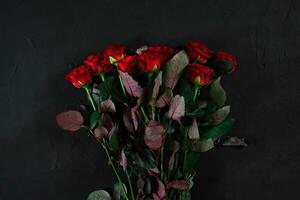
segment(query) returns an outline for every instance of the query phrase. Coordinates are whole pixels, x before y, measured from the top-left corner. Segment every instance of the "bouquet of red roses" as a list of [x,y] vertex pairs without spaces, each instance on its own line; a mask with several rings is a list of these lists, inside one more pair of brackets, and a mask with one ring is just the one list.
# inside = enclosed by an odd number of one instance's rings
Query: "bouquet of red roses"
[[226,105],[226,94],[220,83],[221,77],[236,70],[238,63],[235,57],[225,52],[214,52],[199,42],[190,42],[183,47],[177,49],[164,46],[144,46],[133,52],[127,52],[124,46],[114,45],[107,48],[101,53],[97,53],[88,57],[81,65],[73,70],[66,76],[66,80],[70,82],[77,88],[83,89],[87,95],[90,104],[80,106],[80,111],[67,111],[57,115],[57,122],[60,127],[69,131],[76,131],[82,128],[86,129],[105,153],[116,178],[117,183],[113,186],[112,195],[103,190],[95,191],[88,196],[88,200],[97,199],[120,199],[133,200],[152,199],[156,200],[163,199],[177,199],[186,200],[191,199],[190,191],[193,186],[193,179],[196,173],[196,165],[200,153],[212,149],[220,137],[227,133],[232,127],[235,120],[229,116],[230,106]]

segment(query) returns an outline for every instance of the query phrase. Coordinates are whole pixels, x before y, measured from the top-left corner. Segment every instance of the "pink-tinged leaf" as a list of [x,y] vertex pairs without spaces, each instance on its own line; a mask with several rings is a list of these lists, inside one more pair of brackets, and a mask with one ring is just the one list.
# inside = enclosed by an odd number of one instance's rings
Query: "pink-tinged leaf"
[[115,105],[112,101],[111,99],[107,99],[107,100],[101,102],[100,107],[102,112],[108,112],[115,113],[116,111]]
[[112,128],[114,125],[114,124],[111,117],[108,113],[102,113],[101,118],[101,120],[100,125],[104,127],[110,132]]
[[100,126],[102,127],[97,127],[94,131],[94,135],[96,138],[100,140],[108,135],[108,130],[104,127]]
[[145,50],[146,51],[148,48],[148,46],[143,46],[141,47],[136,50],[136,54],[139,55],[143,54]]
[[152,194],[153,200],[161,200],[157,194],[154,193]]
[[174,89],[183,71],[189,63],[189,61],[188,57],[184,51],[183,50],[179,52],[173,57],[173,58],[166,63],[166,66],[164,72],[163,82],[167,89],[168,88]]
[[135,129],[131,116],[131,112],[129,108],[125,109],[124,108],[123,117],[123,121],[125,126],[130,133],[134,133]]
[[179,190],[185,190],[189,189],[189,182],[186,180],[176,180],[174,181],[168,182],[167,184],[167,188],[169,189],[171,188]]
[[138,123],[137,112],[133,109],[131,109],[131,115],[134,128],[135,131],[137,131],[138,127]]
[[164,128],[159,122],[155,121],[150,121],[148,124],[148,125],[145,130],[144,141],[145,143],[148,147],[149,148],[153,150],[157,150],[161,147],[163,139],[163,135],[165,131]]
[[169,118],[178,122],[180,122],[180,119],[184,116],[185,110],[185,106],[184,97],[182,96],[176,95],[171,101],[170,107],[168,112],[168,116]]
[[76,111],[68,111],[60,113],[56,116],[56,120],[59,127],[65,130],[71,131],[75,131],[79,130],[82,126],[84,122],[84,118],[82,116],[80,112]]
[[172,171],[174,167],[175,157],[176,153],[178,152],[180,148],[180,144],[176,141],[174,141],[173,146],[173,152],[169,160],[168,167],[168,171],[170,172]]
[[154,86],[152,92],[152,99],[156,99],[159,93],[159,89],[162,83],[162,72],[159,72],[159,73],[155,79],[154,82]]
[[141,96],[143,91],[142,87],[139,86],[137,81],[136,81],[127,73],[120,71],[118,71],[126,90],[129,95],[135,97],[139,97]]
[[169,104],[173,96],[173,93],[171,89],[167,88],[166,89],[164,92],[159,98],[156,103],[156,105],[158,108],[162,108]]
[[157,178],[157,191],[156,193],[159,198],[162,199],[166,196],[166,190],[165,186],[163,182]]
[[120,166],[122,166],[124,171],[126,171],[127,167],[127,158],[125,154],[124,150],[123,148],[120,155],[120,158],[119,162]]
[[198,126],[197,120],[195,119],[194,119],[192,124],[189,129],[188,133],[189,137],[189,139],[199,139],[200,137]]

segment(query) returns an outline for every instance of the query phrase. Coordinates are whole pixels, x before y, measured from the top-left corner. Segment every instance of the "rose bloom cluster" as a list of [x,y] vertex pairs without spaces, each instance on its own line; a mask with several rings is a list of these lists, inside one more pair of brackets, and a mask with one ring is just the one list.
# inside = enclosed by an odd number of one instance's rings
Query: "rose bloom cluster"
[[[115,70],[119,70],[125,72],[137,74],[144,72],[150,74],[159,71],[164,63],[173,57],[179,50],[177,49],[166,46],[145,46],[137,50],[134,55],[128,55],[124,46],[116,44],[118,45],[112,45],[105,49],[103,52],[88,56],[79,67],[75,68],[66,76],[66,80],[71,82],[75,87],[80,88],[92,83],[92,75],[98,75],[105,81],[105,74]],[[188,77],[196,86],[201,86],[209,84],[216,76],[235,71],[239,64],[238,63],[236,57],[225,52],[220,51],[214,52],[200,42],[191,42],[186,44],[184,48],[190,60],[190,63],[187,67]]]

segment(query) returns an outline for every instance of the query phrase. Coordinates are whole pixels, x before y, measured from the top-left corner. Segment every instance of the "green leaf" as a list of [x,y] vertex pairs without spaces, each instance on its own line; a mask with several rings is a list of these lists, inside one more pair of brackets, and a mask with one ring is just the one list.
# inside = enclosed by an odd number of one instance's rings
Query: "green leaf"
[[223,107],[226,101],[226,93],[222,86],[220,82],[221,78],[220,77],[217,79],[211,84],[209,92],[210,99],[220,107]]
[[178,93],[179,95],[184,97],[185,101],[186,102],[190,102],[193,92],[193,88],[192,85],[189,80],[185,77],[183,78],[181,78],[179,82],[178,89]]
[[104,190],[99,190],[95,191],[89,194],[87,198],[87,200],[112,200],[112,199],[109,194],[109,193]]
[[234,66],[232,62],[228,61],[223,61],[215,63],[213,67],[214,67],[214,68],[217,73],[217,74],[222,75],[226,74],[232,71],[232,70]]
[[120,81],[114,76],[110,76],[106,78],[104,82],[102,82],[99,86],[101,102],[102,101],[106,100],[110,98],[112,99],[112,101],[126,102],[126,98],[125,98],[121,88]]
[[120,151],[119,136],[118,131],[116,131],[113,133],[112,134],[109,141],[109,145],[112,151],[114,152],[118,152]]
[[[126,195],[123,191],[121,187],[122,187],[120,183],[115,183],[113,187],[113,199],[115,200],[119,200],[124,199]],[[124,188],[126,193],[127,193],[127,189],[125,184],[123,182],[122,184]]]
[[219,109],[214,113],[213,113],[211,117],[212,117],[212,125],[216,125],[221,123],[222,122],[226,119],[230,112],[230,106],[225,106]]
[[185,174],[191,172],[195,170],[197,163],[199,159],[199,154],[195,153],[197,152],[189,151],[186,156],[185,162],[183,168],[183,170]]
[[90,129],[94,129],[97,125],[100,119],[100,114],[96,111],[95,111],[91,113],[90,118],[90,123],[89,127]]
[[200,137],[202,139],[216,138],[224,135],[228,133],[233,126],[235,122],[235,119],[231,118],[227,118],[221,123],[215,126],[210,128],[201,134]]
[[191,145],[191,150],[197,152],[204,152],[208,151],[213,148],[214,148],[214,142],[212,138],[208,138],[210,139],[204,139],[193,141]]

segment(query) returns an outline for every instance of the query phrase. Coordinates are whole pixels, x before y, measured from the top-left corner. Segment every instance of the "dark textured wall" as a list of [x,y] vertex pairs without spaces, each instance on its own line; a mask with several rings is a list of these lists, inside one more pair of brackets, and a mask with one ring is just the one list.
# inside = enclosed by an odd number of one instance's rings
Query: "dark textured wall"
[[107,188],[113,183],[111,171],[106,164],[104,156],[84,132],[72,135],[57,128],[54,116],[61,111],[76,108],[80,101],[85,101],[84,95],[64,81],[64,76],[72,67],[80,63],[85,56],[112,43],[122,43],[132,48],[145,44],[158,44],[179,45],[190,40],[200,40],[215,50],[224,50],[237,55],[241,64],[237,72],[231,76],[226,77],[223,82],[227,91],[233,114],[237,119],[237,124],[231,134],[246,137],[250,142],[250,147],[242,150],[227,148],[214,150],[202,155],[195,187],[193,191],[195,199],[218,200],[261,200],[300,199],[300,154],[299,108],[300,86],[299,82],[300,62],[300,1],[296,0],[251,0],[247,1],[239,0],[180,1],[130,0],[126,1],[98,0],[91,1],[57,0],[44,1],[36,0],[1,1],[0,12],[0,59],[1,63],[0,96],[0,121],[1,125],[0,138],[0,200],[24,199],[29,200],[43,199],[48,200],[84,200],[88,193],[96,189]]

